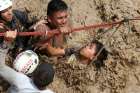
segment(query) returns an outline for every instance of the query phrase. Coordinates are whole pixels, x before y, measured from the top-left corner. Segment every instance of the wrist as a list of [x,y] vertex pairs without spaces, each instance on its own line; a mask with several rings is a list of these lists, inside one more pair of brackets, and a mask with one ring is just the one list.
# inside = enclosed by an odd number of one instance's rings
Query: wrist
[[4,42],[9,43],[10,43],[14,40],[13,39],[4,37]]

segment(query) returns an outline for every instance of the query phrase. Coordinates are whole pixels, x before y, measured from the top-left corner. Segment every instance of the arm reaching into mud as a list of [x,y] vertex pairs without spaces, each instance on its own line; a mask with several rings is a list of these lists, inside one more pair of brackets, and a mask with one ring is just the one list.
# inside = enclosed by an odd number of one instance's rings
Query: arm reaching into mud
[[45,45],[44,43],[42,47],[41,45],[38,49],[39,52],[40,50],[40,52],[45,54],[47,51],[47,55],[48,54],[51,56],[65,56],[63,55],[67,56],[71,56],[70,55],[75,53],[78,51],[74,48],[61,48],[57,47],[59,48],[53,47],[49,44],[47,42]]
[[51,45],[47,43],[42,45],[37,46],[36,52],[37,51],[41,53],[46,54],[47,54],[51,56],[60,56],[65,54],[65,50],[62,48],[56,48],[51,46]]

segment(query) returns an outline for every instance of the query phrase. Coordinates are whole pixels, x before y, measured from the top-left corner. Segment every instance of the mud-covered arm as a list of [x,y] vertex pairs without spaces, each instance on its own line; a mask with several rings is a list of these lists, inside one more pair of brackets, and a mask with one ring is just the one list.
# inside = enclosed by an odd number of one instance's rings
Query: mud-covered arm
[[45,44],[40,44],[39,46],[39,44],[35,47],[37,47],[37,51],[41,53],[50,55],[51,56],[70,56],[72,54],[77,53],[77,49],[73,48],[66,48],[54,47],[48,43],[43,43]]
[[61,56],[65,54],[65,50],[62,48],[58,48],[54,47],[47,43],[43,43],[45,44],[40,44],[36,45],[36,52],[43,53],[41,54],[46,54],[50,56]]

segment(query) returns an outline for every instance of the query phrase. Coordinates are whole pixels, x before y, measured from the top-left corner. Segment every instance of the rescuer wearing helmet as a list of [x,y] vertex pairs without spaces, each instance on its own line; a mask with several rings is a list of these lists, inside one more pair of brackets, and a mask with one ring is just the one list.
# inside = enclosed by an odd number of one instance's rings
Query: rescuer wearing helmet
[[[26,50],[26,51],[20,53],[16,58],[14,62],[14,69],[11,68],[6,65],[5,64],[2,60],[0,63],[0,76],[1,76],[11,84],[11,86],[8,90],[8,93],[54,93],[50,90],[45,88],[47,87],[46,86],[50,84],[53,80],[54,76],[54,71],[53,66],[45,62],[43,62],[40,64],[39,65],[39,60],[37,54],[30,50]],[[32,77],[30,78],[25,74],[32,74]],[[5,55],[7,54],[3,52]]]
[[25,50],[27,51],[22,52],[19,54],[17,56],[13,63],[13,67],[16,71],[21,72],[28,75],[29,74],[31,74],[39,64],[39,60],[38,55],[34,52],[30,50]]
[[24,11],[14,10],[12,8],[12,1],[10,0],[0,0],[0,32],[4,32],[5,33],[4,37],[0,37],[0,50],[4,50],[7,51],[10,49],[8,48],[13,48],[14,46],[14,49],[18,50],[18,51],[23,49],[28,46],[26,45],[29,37],[25,37],[17,36],[17,32],[22,31],[27,31],[27,30],[32,24],[32,22],[29,22],[28,18],[27,13],[23,12]]

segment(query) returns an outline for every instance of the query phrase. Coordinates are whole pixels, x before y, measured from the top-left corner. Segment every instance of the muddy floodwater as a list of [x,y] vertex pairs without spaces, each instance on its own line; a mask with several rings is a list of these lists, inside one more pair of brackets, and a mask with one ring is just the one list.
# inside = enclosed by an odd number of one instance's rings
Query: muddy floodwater
[[[116,31],[116,26],[108,28],[102,28],[90,29],[71,33],[71,37],[67,39],[68,43],[67,46],[73,47],[74,46],[78,47],[83,45],[88,42],[90,42],[93,38],[97,39],[103,43],[109,52],[108,58],[105,62],[104,66],[100,67],[99,69],[93,64],[86,66],[82,66],[79,64],[67,64],[67,59],[63,59],[57,60],[54,58],[48,58],[42,54],[42,59],[51,60],[51,62],[54,66],[55,70],[55,75],[54,82],[50,85],[48,87],[57,93],[140,93],[140,20],[132,20],[134,21],[129,21],[122,24]],[[74,29],[75,28],[80,27],[86,25],[99,24],[103,22],[113,22],[122,20],[125,18],[134,18],[140,16],[140,0],[65,0],[69,7],[70,19],[70,23]],[[14,0],[14,9],[23,9],[28,10],[30,20],[46,18],[47,10],[47,5],[50,0]],[[5,84],[4,82],[0,82],[1,84]],[[0,93],[5,93],[4,91]],[[113,34],[111,33],[116,32]]]

